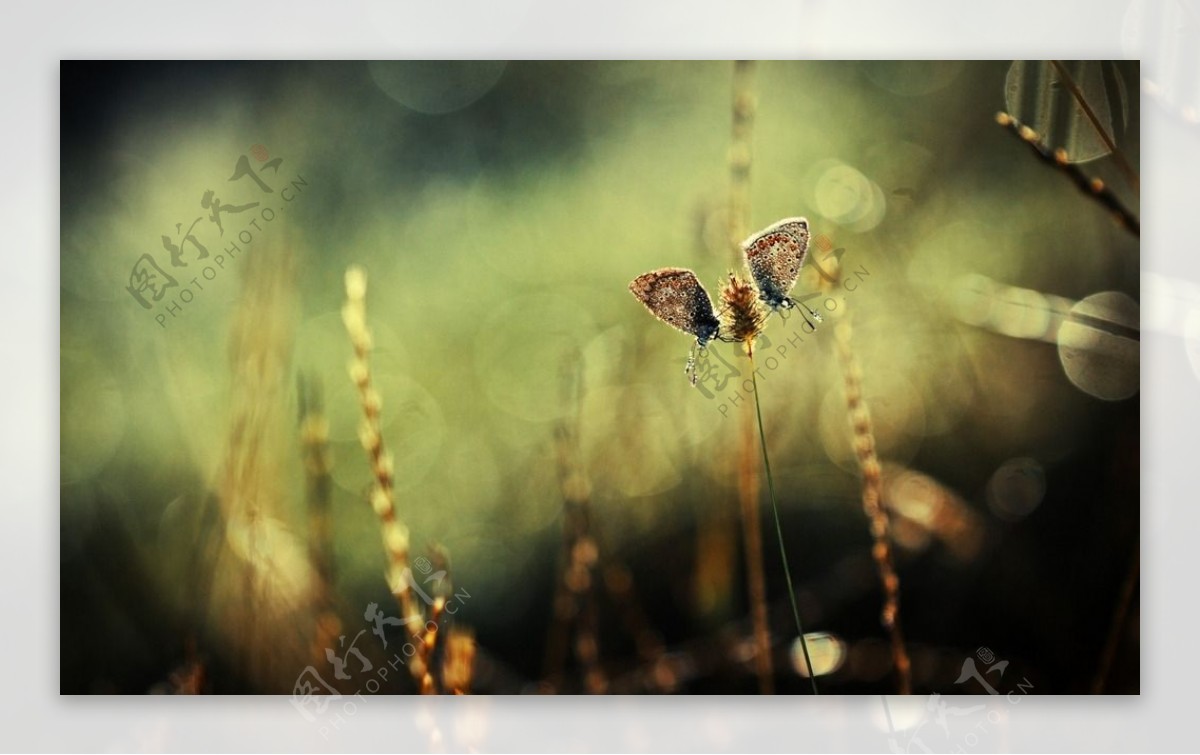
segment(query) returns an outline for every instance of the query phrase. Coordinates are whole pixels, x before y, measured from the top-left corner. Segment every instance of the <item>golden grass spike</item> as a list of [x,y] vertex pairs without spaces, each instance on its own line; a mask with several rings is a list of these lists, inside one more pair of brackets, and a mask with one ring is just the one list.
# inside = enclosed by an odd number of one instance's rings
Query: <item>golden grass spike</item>
[[361,268],[353,265],[345,274],[346,302],[342,310],[343,321],[355,353],[348,372],[358,389],[364,417],[359,430],[360,441],[367,455],[374,479],[370,497],[371,506],[379,520],[384,548],[388,561],[386,576],[389,587],[396,599],[409,634],[417,651],[415,656],[407,665],[422,694],[437,694],[430,666],[431,643],[427,645],[425,635],[427,626],[423,607],[414,598],[410,583],[412,573],[409,566],[409,530],[396,514],[394,500],[394,469],[392,459],[384,443],[381,420],[382,400],[372,385],[369,357],[373,346],[370,331],[366,323],[366,308],[367,276]]
[[873,540],[872,556],[875,561],[884,594],[884,603],[881,613],[881,623],[889,632],[894,665],[897,675],[899,695],[911,694],[911,662],[908,655],[900,623],[900,583],[893,565],[889,517],[883,502],[882,469],[877,455],[875,438],[869,410],[863,397],[860,367],[851,346],[852,327],[848,321],[843,320],[835,328],[836,343],[843,374],[849,422],[853,435],[852,443],[862,475],[862,502]]
[[331,509],[332,487],[332,462],[328,444],[329,428],[324,412],[320,381],[316,376],[302,376],[298,379],[298,394],[300,421],[299,432],[306,486],[306,501],[308,513],[308,535],[309,557],[314,569],[314,605],[316,616],[312,652],[316,664],[325,663],[325,648],[337,647],[337,638],[342,634],[341,620],[334,609],[333,589],[334,573]]
[[1034,155],[1043,163],[1055,168],[1067,176],[1081,192],[1095,200],[1108,210],[1117,222],[1136,237],[1140,237],[1140,221],[1117,197],[1103,182],[1095,182],[1075,164],[1069,162],[1065,151],[1061,149],[1052,151],[1040,144],[1037,133],[1020,122],[1008,113],[1000,112],[995,117],[997,123],[1029,146]]
[[721,290],[721,296],[724,306],[725,332],[729,339],[744,344],[747,354],[752,354],[754,341],[761,334],[765,321],[765,315],[763,306],[756,291],[752,285],[731,272],[726,283]]

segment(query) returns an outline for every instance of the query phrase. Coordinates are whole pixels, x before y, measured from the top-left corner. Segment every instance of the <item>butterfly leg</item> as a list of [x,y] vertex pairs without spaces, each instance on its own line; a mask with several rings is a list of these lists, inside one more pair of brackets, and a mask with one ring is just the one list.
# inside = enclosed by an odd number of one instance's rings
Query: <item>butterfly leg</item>
[[696,367],[697,353],[699,346],[698,342],[695,342],[690,349],[685,368],[685,372],[691,385],[695,387],[697,383]]
[[695,387],[698,381],[697,369],[697,365],[702,362],[707,358],[707,340],[703,340],[697,339],[690,349],[685,371],[691,385]]

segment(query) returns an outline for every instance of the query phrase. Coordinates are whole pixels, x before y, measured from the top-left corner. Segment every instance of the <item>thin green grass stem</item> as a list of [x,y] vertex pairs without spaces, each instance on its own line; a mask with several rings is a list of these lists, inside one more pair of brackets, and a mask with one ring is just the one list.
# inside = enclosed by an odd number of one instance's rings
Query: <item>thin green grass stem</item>
[[808,673],[814,695],[819,695],[814,668],[811,661],[800,617],[786,552],[767,448],[754,363],[752,355],[749,357],[760,441],[774,520],[790,602]]

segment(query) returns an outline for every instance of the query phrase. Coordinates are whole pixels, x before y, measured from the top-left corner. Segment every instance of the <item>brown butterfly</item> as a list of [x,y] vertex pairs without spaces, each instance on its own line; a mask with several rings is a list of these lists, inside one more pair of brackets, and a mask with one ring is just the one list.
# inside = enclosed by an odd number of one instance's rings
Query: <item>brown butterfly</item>
[[[696,379],[694,370],[697,348],[703,356],[705,346],[712,340],[730,341],[735,339],[721,333],[721,321],[707,292],[691,270],[680,268],[663,268],[640,275],[630,283],[630,290],[656,318],[697,338],[685,369],[694,386]],[[742,245],[747,267],[752,277],[759,300],[773,312],[782,309],[791,309],[798,303],[788,296],[796,281],[807,254],[810,236],[807,221],[803,218],[788,218],[750,236]],[[820,315],[805,306],[814,319],[821,321]]]
[[655,316],[673,327],[695,336],[700,347],[719,336],[720,321],[707,292],[691,270],[680,268],[662,268],[637,277],[630,283],[630,290]]
[[706,290],[691,270],[680,268],[663,268],[640,275],[632,281],[629,287],[634,296],[645,305],[655,317],[672,326],[695,337],[695,344],[690,352],[685,371],[694,386],[696,382],[695,367],[697,349],[702,355],[708,342],[715,339],[721,339],[719,317]]
[[[754,234],[741,243],[747,265],[761,300],[773,311],[794,308],[798,303],[789,296],[807,256],[810,238],[809,226],[805,218],[798,217],[781,220]],[[819,323],[823,319],[819,314],[804,305],[809,314]]]

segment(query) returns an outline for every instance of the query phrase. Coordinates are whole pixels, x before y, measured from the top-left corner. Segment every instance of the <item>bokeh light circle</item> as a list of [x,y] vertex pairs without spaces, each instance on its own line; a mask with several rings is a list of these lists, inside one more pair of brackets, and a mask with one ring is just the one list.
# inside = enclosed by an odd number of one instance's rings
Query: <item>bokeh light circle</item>
[[[816,676],[830,675],[840,669],[846,658],[846,644],[839,638],[832,634],[824,632],[816,632],[804,634],[804,644],[807,644],[808,655]],[[806,678],[810,676],[810,670],[804,656],[804,648],[799,637],[793,643],[791,649],[791,659],[793,667],[797,674]]]
[[467,107],[482,97],[495,86],[506,68],[506,61],[371,61],[368,66],[371,77],[378,87],[392,99],[410,109],[423,114],[436,115],[450,113]]
[[861,172],[846,164],[830,160],[829,166],[819,173],[814,186],[814,196],[817,208],[822,216],[855,232],[865,232],[875,227],[883,218],[886,208],[886,200],[881,189]]
[[1139,309],[1137,303],[1125,294],[1109,291],[1089,296],[1072,307],[1058,334],[1058,352],[1064,371],[1072,383],[1087,394],[1100,399],[1114,401],[1131,397],[1139,391],[1140,341],[1133,337],[1139,329]]
[[1046,482],[1044,469],[1035,459],[1024,457],[1006,460],[992,476],[987,485],[987,499],[989,507],[998,517],[1011,521],[1023,519],[1035,510],[1043,500],[1046,490]]
[[868,79],[881,88],[894,94],[911,97],[930,94],[947,86],[954,81],[965,67],[964,61],[927,61],[870,61],[861,63]]

